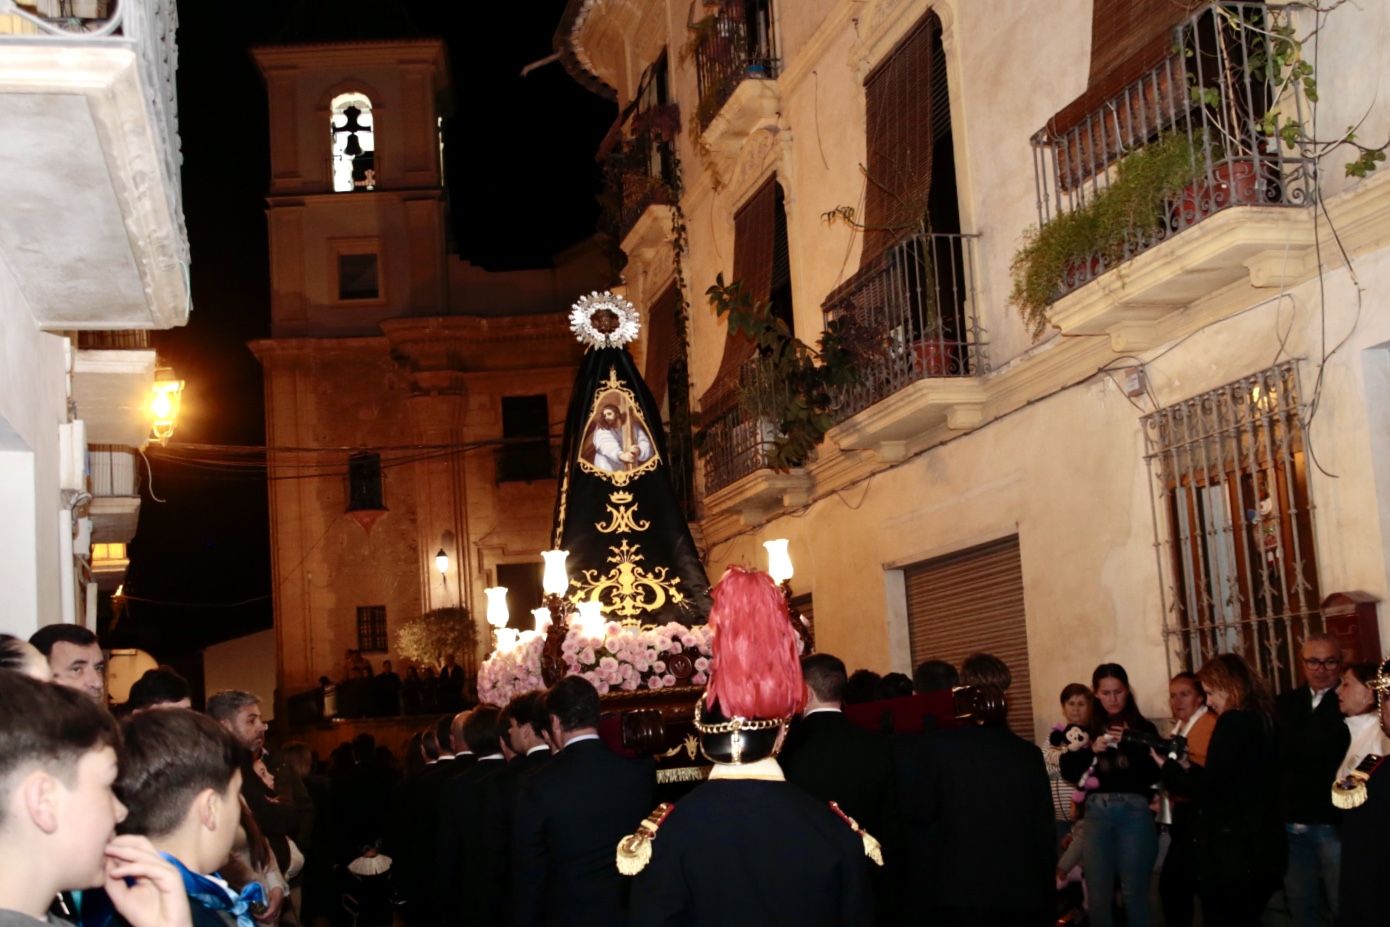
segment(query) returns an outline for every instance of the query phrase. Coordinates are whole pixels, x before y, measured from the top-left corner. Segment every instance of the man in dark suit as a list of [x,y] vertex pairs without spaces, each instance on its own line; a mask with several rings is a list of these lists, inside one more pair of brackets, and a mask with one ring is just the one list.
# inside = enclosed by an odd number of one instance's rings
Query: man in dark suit
[[501,770],[478,781],[477,787],[480,818],[475,837],[475,851],[470,856],[469,866],[476,868],[463,893],[463,920],[472,927],[501,927],[509,923],[511,904],[510,882],[511,876],[510,853],[512,827],[517,795],[526,779],[549,760],[550,750],[543,737],[547,717],[544,708],[545,692],[535,691],[514,697],[500,713],[501,748],[508,762]]
[[465,913],[475,906],[474,900],[496,874],[491,852],[482,842],[482,825],[484,804],[483,785],[487,779],[502,771],[506,764],[501,745],[500,709],[491,705],[481,705],[469,713],[462,733],[469,750],[478,759],[468,769],[454,777],[446,784],[442,795],[435,856],[436,873],[435,886],[439,922],[449,926],[473,922]]
[[778,760],[788,781],[824,802],[835,801],[843,811],[885,844],[885,867],[871,867],[870,876],[880,921],[886,923],[891,915],[889,879],[899,870],[887,824],[894,819],[893,763],[890,747],[885,739],[852,723],[842,712],[842,702],[847,673],[843,662],[831,654],[811,654],[800,662],[808,699],[799,719],[791,727]]
[[1342,667],[1342,649],[1336,638],[1326,634],[1312,634],[1302,644],[1300,662],[1305,684],[1278,696],[1276,710],[1281,729],[1280,777],[1282,808],[1288,841],[1289,859],[1285,879],[1285,890],[1294,927],[1320,927],[1335,915],[1340,866],[1341,846],[1336,824],[1338,813],[1331,801],[1331,784],[1350,744],[1350,733],[1344,722],[1335,691]]
[[617,756],[597,737],[601,705],[595,687],[580,676],[568,676],[556,684],[546,695],[545,704],[551,741],[560,747],[559,753],[526,778],[518,793],[512,829],[512,912],[517,927],[552,925],[607,927],[624,923],[628,888],[615,867],[615,846],[640,823],[651,807],[655,773],[651,764]]
[[[915,875],[903,882],[901,909],[922,922],[949,927],[1028,927],[1051,924],[1055,868],[1055,837],[1049,784],[1041,753],[1035,746],[1015,735],[1001,722],[905,736],[898,742],[898,798],[905,831],[906,870]],[[969,660],[961,681],[966,685],[1006,687],[1009,673],[1002,660],[979,653]]]
[[404,828],[409,847],[401,876],[413,924],[437,924],[436,854],[444,791],[449,782],[472,765],[477,758],[467,751],[463,736],[463,729],[469,713],[461,712],[454,716],[445,716],[421,733],[421,751],[427,766],[417,777],[412,791],[405,799],[404,806],[409,819]]

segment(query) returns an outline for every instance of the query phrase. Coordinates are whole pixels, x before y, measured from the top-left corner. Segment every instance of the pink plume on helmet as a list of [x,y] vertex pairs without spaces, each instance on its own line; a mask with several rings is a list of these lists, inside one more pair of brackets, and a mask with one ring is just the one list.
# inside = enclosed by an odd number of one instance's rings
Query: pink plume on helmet
[[738,716],[749,719],[771,719],[787,717],[800,711],[805,701],[805,688],[799,660],[800,641],[791,623],[784,595],[768,574],[736,565],[729,567],[712,591],[712,605],[707,624],[713,629],[711,678],[707,690],[707,704],[727,717]]

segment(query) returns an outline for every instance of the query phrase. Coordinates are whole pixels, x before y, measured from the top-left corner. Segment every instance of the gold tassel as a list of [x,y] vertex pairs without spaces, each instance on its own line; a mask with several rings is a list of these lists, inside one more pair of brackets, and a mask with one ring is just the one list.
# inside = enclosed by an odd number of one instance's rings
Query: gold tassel
[[633,876],[641,872],[650,862],[653,850],[652,844],[659,828],[674,807],[673,803],[666,802],[661,804],[643,820],[635,832],[623,838],[618,845],[616,855],[616,865],[621,875]]
[[851,817],[844,812],[837,802],[830,801],[829,806],[849,827],[852,831],[860,836],[866,856],[879,866],[884,866],[881,843],[869,833]]
[[1364,779],[1354,775],[1334,784],[1331,793],[1331,800],[1336,807],[1342,810],[1351,810],[1359,807],[1367,801],[1367,788]]

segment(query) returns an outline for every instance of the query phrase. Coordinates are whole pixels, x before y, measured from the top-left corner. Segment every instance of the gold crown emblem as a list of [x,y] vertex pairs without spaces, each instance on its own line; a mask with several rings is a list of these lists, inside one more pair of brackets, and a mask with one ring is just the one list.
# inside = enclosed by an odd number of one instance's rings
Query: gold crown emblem
[[620,505],[626,504],[632,501],[633,497],[631,493],[623,491],[619,491],[610,494],[609,499],[612,503]]

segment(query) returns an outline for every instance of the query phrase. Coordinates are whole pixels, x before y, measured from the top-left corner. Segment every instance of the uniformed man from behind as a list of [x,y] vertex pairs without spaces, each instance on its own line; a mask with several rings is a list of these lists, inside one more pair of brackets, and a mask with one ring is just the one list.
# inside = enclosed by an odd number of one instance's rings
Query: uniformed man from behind
[[618,869],[635,876],[629,923],[635,927],[664,925],[790,927],[872,924],[874,917],[867,873],[871,857],[881,864],[877,843],[832,804],[822,803],[786,781],[776,758],[790,721],[804,703],[805,691],[799,660],[799,643],[780,590],[767,574],[733,566],[714,589],[709,623],[714,632],[711,680],[696,706],[695,723],[704,755],[715,764],[708,780],[674,805],[662,804],[618,847]]

